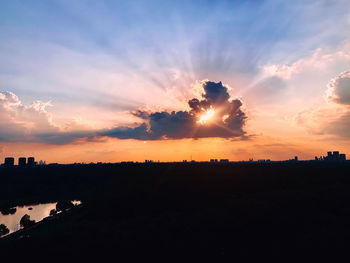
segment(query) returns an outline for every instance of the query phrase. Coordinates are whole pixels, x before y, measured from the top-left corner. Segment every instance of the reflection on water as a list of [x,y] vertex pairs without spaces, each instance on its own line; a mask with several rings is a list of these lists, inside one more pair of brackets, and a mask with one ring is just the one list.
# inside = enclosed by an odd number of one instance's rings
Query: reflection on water
[[[26,214],[30,216],[30,220],[35,220],[35,222],[38,222],[47,217],[50,215],[50,211],[55,209],[56,207],[57,202],[52,203],[40,204],[39,204],[27,206],[18,206],[14,208],[16,208],[16,212],[12,214],[7,214],[5,215],[0,212],[0,225],[3,224],[9,229],[9,233],[12,233],[21,229],[20,222],[21,218]],[[75,205],[77,205],[81,204],[81,201],[79,201],[75,200],[71,202]]]

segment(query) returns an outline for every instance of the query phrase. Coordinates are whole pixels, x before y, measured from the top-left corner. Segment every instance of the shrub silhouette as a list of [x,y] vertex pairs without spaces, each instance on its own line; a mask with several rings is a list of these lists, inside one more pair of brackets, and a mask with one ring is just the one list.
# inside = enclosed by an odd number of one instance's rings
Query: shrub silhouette
[[35,224],[35,220],[30,220],[30,216],[27,214],[26,214],[21,218],[20,223],[20,225],[24,228],[29,227]]

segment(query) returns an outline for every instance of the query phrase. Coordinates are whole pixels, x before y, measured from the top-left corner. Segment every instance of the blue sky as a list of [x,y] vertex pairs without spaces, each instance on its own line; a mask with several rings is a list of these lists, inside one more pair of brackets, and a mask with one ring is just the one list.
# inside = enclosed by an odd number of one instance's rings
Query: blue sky
[[[1,36],[2,42],[22,40],[37,43],[53,43],[83,53],[103,52],[115,59],[128,61],[128,54],[133,53],[158,60],[165,64],[164,54],[179,55],[175,60],[184,60],[186,52],[190,52],[191,59],[195,63],[205,62],[206,67],[220,67],[224,59],[220,56],[229,55],[235,65],[234,69],[240,71],[252,71],[255,66],[271,60],[282,61],[288,59],[290,63],[319,47],[333,47],[345,39],[343,32],[347,29],[349,8],[345,1],[336,1],[142,1],[4,1],[0,13]],[[34,46],[32,52],[38,52]],[[293,53],[293,58],[288,57]]]
[[141,71],[140,75],[148,75],[142,69],[144,65],[151,66],[160,71],[165,67],[179,67],[185,71],[192,71],[199,80],[209,74],[256,74],[257,68],[269,62],[278,63],[290,63],[312,52],[317,48],[333,48],[345,40],[348,23],[349,8],[345,1],[337,1],[3,1],[0,13],[1,54],[7,53],[0,68],[2,72],[7,71],[12,74],[36,66],[34,61],[17,64],[9,61],[25,59],[31,60],[40,53],[44,56],[51,53],[50,45],[59,46],[86,56],[99,54],[103,54],[116,61],[123,63],[123,70]]
[[[349,51],[350,6],[346,0],[330,1],[169,1],[24,1],[9,0],[1,2],[0,19],[0,91],[14,93],[23,107],[31,108],[34,102],[39,101],[45,106],[40,113],[48,124],[60,131],[95,129],[107,129],[120,126],[131,126],[141,121],[129,112],[142,108],[153,111],[182,110],[188,109],[187,100],[197,95],[196,84],[205,79],[217,82],[221,81],[231,87],[229,91],[232,98],[239,97],[244,103],[249,120],[247,127],[251,134],[262,133],[274,136],[282,132],[286,118],[291,124],[301,113],[314,111],[323,105],[328,82],[350,69],[348,57]],[[272,118],[279,120],[271,125],[276,133],[263,126],[265,118],[277,111],[281,114]],[[16,119],[12,113],[11,120],[32,127],[37,125],[27,114],[25,119]],[[299,134],[300,123],[291,129],[291,134]],[[316,129],[307,124],[305,134]]]

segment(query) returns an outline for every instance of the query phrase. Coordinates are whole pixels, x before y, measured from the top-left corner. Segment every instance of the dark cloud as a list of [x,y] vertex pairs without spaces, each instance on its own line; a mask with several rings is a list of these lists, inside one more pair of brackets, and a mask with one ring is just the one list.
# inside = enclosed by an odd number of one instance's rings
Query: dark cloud
[[[99,135],[126,139],[132,138],[142,140],[172,139],[193,138],[218,137],[230,138],[243,136],[245,133],[243,129],[247,117],[242,108],[242,102],[238,99],[230,100],[230,96],[226,87],[220,82],[203,81],[202,84],[204,91],[200,100],[195,98],[188,102],[190,109],[189,111],[174,111],[170,113],[165,111],[159,112],[136,111],[134,115],[144,120],[144,123],[134,128],[128,127],[120,127],[100,132]],[[199,123],[200,117],[209,110],[215,111],[213,118],[204,124]]]
[[330,81],[328,85],[328,98],[332,101],[337,103],[342,104],[350,105],[350,72],[348,71],[349,72],[344,72]]
[[30,141],[44,143],[56,145],[62,145],[70,143],[77,143],[80,141],[86,142],[87,141],[95,141],[96,136],[95,132],[89,131],[80,131],[60,132],[58,131],[56,132],[39,133],[35,134],[32,138],[27,138],[27,141]]
[[128,139],[132,138],[142,140],[146,140],[150,139],[150,137],[147,131],[147,125],[144,123],[139,126],[134,128],[126,127],[119,127],[105,131],[100,132],[99,135],[103,136],[114,137],[122,139]]

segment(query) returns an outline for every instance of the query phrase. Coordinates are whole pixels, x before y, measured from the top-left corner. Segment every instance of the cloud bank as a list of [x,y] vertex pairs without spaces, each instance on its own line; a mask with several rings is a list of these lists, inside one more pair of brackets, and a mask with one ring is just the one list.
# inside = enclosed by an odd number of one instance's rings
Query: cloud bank
[[0,92],[0,142],[36,142],[54,144],[64,144],[69,143],[79,138],[87,137],[91,138],[94,134],[73,122],[71,122],[68,130],[55,124],[52,119],[52,114],[46,109],[50,106],[52,106],[50,102],[35,101],[28,105],[24,105],[20,100],[17,95],[11,92]]
[[[238,138],[245,135],[244,126],[247,118],[242,108],[242,102],[238,99],[231,99],[227,87],[220,82],[216,83],[207,80],[200,82],[203,92],[200,99],[194,98],[188,101],[189,110],[168,112],[166,111],[152,112],[141,110],[134,111],[132,114],[142,120],[136,127],[124,126],[119,126],[111,129],[97,130],[93,130],[83,126],[73,120],[65,125],[58,125],[53,122],[51,113],[47,111],[47,107],[52,106],[50,102],[36,101],[29,105],[25,106],[13,92],[0,92],[0,142],[37,142],[61,145],[78,141],[97,140],[103,137],[107,137],[123,139],[153,140],[172,139],[216,137],[227,138]],[[200,121],[202,117],[206,115],[208,111],[212,113],[212,117],[204,122]]]
[[[243,129],[247,118],[242,108],[242,102],[238,99],[231,100],[228,92],[228,88],[220,82],[216,83],[207,80],[200,82],[204,91],[202,95],[201,99],[194,98],[188,101],[189,111],[173,111],[170,113],[165,111],[155,112],[150,112],[139,110],[133,114],[145,121],[135,128],[125,127],[118,127],[100,132],[99,135],[124,139],[154,140],[163,139],[201,138],[210,137],[230,138],[243,136],[245,133]],[[213,117],[205,123],[200,123],[201,117],[209,111],[213,111]]]

